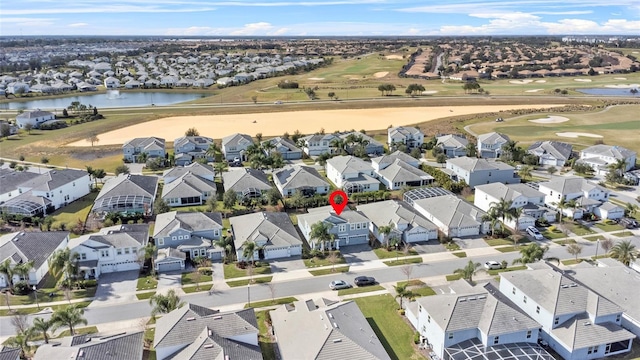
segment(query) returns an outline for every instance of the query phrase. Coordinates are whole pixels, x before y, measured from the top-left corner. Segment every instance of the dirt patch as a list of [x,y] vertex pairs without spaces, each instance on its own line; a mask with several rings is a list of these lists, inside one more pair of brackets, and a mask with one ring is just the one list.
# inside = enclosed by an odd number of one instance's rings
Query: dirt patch
[[578,132],[559,132],[561,133],[556,133],[557,136],[563,137],[574,138],[583,137],[598,138],[602,138],[603,136],[595,134],[590,133]]
[[[296,129],[305,134],[317,132],[322,128],[328,133],[338,130],[359,129],[373,130],[385,129],[390,125],[396,126],[414,124],[418,118],[422,122],[429,121],[445,117],[524,109],[544,109],[552,107],[562,107],[562,104],[539,104],[535,105],[491,105],[389,108],[336,110],[297,111],[265,113],[222,115],[182,116],[164,118],[134,125],[100,134],[100,145],[120,145],[134,137],[155,136],[171,141],[184,133],[187,128],[196,127],[202,135],[220,138],[236,133],[256,134],[261,133],[265,136],[278,136],[286,132],[292,133]],[[71,143],[66,146],[87,147],[91,145],[84,140]]]
[[384,57],[387,59],[390,60],[401,60],[404,58],[400,55],[388,55]]
[[388,75],[390,73],[388,72],[377,72],[376,74],[375,72],[373,76],[376,78],[382,78]]
[[556,123],[560,123],[565,122],[570,120],[571,119],[565,117],[559,116],[547,116],[549,117],[539,119],[529,120],[530,122],[537,123],[545,124]]
[[69,151],[69,156],[76,159],[86,161],[92,161],[97,159],[119,155],[122,155],[122,150],[101,151],[97,150],[93,151],[87,151],[86,146],[81,152]]

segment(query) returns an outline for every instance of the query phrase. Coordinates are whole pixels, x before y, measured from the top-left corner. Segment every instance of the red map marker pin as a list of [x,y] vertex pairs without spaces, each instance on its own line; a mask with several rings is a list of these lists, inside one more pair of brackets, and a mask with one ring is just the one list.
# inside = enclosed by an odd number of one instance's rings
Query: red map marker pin
[[[344,191],[340,190],[335,190],[337,191],[332,192],[329,197],[329,202],[336,213],[338,215],[342,214],[341,213],[347,205],[348,200],[348,196],[347,195]],[[336,197],[339,197],[341,199],[340,203],[336,202]]]

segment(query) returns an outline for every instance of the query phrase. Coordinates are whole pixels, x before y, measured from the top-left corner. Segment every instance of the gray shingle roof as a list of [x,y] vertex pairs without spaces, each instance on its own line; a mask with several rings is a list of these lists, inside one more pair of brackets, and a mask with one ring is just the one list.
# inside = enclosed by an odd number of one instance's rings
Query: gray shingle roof
[[418,128],[414,127],[407,127],[401,126],[399,127],[393,127],[388,129],[388,134],[392,136],[398,133],[404,135],[404,136],[421,134],[421,132]]
[[14,360],[19,359],[19,356],[21,352],[20,348],[16,348],[2,347],[0,351],[0,360]]
[[248,240],[253,241],[257,236],[262,235],[268,239],[266,247],[273,246],[280,247],[301,245],[302,242],[287,213],[279,212],[260,212],[230,218],[230,223],[233,229],[234,239],[236,250],[241,249],[244,243]]
[[163,178],[165,178],[165,183],[167,183],[166,178],[174,179],[179,177],[187,173],[190,173],[200,177],[209,176],[215,177],[215,171],[210,165],[202,164],[196,162],[183,167],[178,166],[168,170],[163,173]]
[[396,159],[392,164],[383,169],[378,171],[378,174],[393,183],[396,182],[408,182],[426,180],[433,180],[434,178],[430,175],[423,171],[417,168],[412,166],[400,159]]
[[391,223],[397,224],[401,222],[405,222],[409,224],[411,228],[418,226],[431,230],[437,230],[436,226],[403,201],[388,200],[380,202],[374,202],[369,204],[359,205],[356,208],[363,213],[369,220],[377,226],[385,226]]
[[599,155],[616,158],[617,159],[625,159],[632,156],[636,156],[636,152],[620,146],[614,145],[615,146],[600,144],[599,145],[595,145],[582,150],[580,154],[595,155]]
[[20,187],[27,187],[34,190],[45,191],[49,191],[72,182],[83,177],[89,177],[88,172],[81,170],[63,169],[61,170],[52,170],[21,184]]
[[419,207],[424,209],[441,222],[450,228],[478,226],[481,224],[480,220],[486,213],[476,207],[453,195],[446,195],[437,197],[415,200],[414,207]]
[[329,183],[325,179],[316,169],[306,166],[289,166],[274,172],[274,180],[281,184],[284,189],[297,189],[303,187],[320,187],[324,186],[329,187]]
[[199,177],[190,173],[186,173],[169,183],[164,185],[162,193],[162,199],[169,198],[196,197],[200,197],[206,192],[210,192],[212,197],[216,195],[216,186],[215,182]]
[[465,138],[461,136],[453,134],[441,136],[437,138],[437,144],[445,147],[460,148],[464,148],[468,145],[469,141]]
[[179,228],[190,232],[194,232],[218,229],[222,229],[222,217],[220,212],[183,212],[174,211],[166,213],[157,214],[153,237],[156,238],[169,236],[169,233]]
[[190,345],[171,356],[167,359],[174,360],[202,360],[225,359],[235,359],[258,360],[263,359],[262,353],[260,347],[255,345],[247,344],[234,340],[222,337],[212,331],[212,330],[205,326],[201,333]]
[[247,189],[254,188],[263,191],[269,190],[271,186],[265,173],[259,170],[246,168],[229,171],[222,174],[225,191],[232,190],[236,192],[241,192]]
[[327,160],[327,166],[331,166],[336,169],[339,173],[352,172],[369,172],[373,169],[370,163],[368,163],[361,159],[357,157],[351,156],[337,156]]
[[139,332],[101,337],[90,337],[86,336],[78,339],[83,341],[74,341],[64,340],[70,344],[64,344],[56,346],[52,344],[43,345],[39,347],[35,355],[35,360],[67,359],[72,360],[83,360],[87,359],[96,360],[103,360],[124,359],[131,360],[142,359],[144,349],[143,345],[144,332]]
[[16,116],[17,119],[33,119],[44,116],[50,116],[55,115],[52,113],[47,111],[37,110],[33,110],[31,111],[27,111],[23,113]]
[[151,198],[155,199],[158,181],[158,177],[154,176],[150,176],[126,174],[122,174],[106,181],[103,187],[97,197],[96,202],[101,199],[117,196],[138,195],[151,197]]
[[158,249],[155,264],[156,262],[156,265],[167,259],[177,259],[186,260],[186,254],[183,252],[179,250],[169,247],[168,248]]
[[348,224],[369,222],[369,220],[361,211],[353,211],[347,208],[346,208],[338,216],[330,205],[311,209],[310,208],[307,214],[298,215],[298,223],[307,223],[309,227],[318,222],[328,222],[334,224],[339,224],[350,223]]
[[379,168],[383,168],[393,163],[398,159],[399,159],[411,165],[414,164],[419,165],[419,160],[418,160],[403,152],[398,150],[390,154],[378,157],[371,159],[372,163],[376,163],[379,164]]
[[263,144],[266,143],[270,143],[274,145],[276,150],[279,148],[284,148],[288,150],[289,151],[297,152],[301,152],[302,150],[295,145],[291,140],[280,137],[274,137],[276,138],[269,139],[262,142]]
[[596,345],[612,343],[620,341],[632,339],[636,337],[634,334],[611,322],[606,322],[597,324],[592,322],[586,312],[573,317],[551,330],[551,333],[571,350],[584,348]]
[[240,142],[244,141],[248,141],[249,143],[253,143],[253,139],[249,135],[245,134],[236,133],[231,135],[227,136],[222,139],[222,144],[224,147],[237,146]]
[[0,194],[5,194],[12,191],[17,190],[18,186],[21,184],[40,176],[40,174],[30,172],[26,171],[20,171],[20,172],[9,169],[0,169]]
[[553,141],[538,141],[533,144],[528,148],[527,152],[540,156],[544,154],[548,154],[552,156],[556,159],[567,161],[572,153],[572,145],[566,143]]
[[575,177],[558,177],[549,181],[539,183],[539,187],[545,187],[564,195],[568,194],[584,192],[585,191],[589,191],[595,188],[597,188],[605,192],[609,192],[608,190],[598,185],[590,183],[585,179],[581,177],[573,176]]
[[482,134],[478,136],[478,142],[480,143],[489,144],[493,144],[502,143],[510,141],[510,139],[507,135],[500,133],[495,132],[491,132],[491,133]]
[[486,159],[478,158],[472,158],[464,156],[466,157],[461,157],[449,159],[446,160],[447,163],[450,163],[460,168],[470,172],[481,170],[515,170],[515,168],[503,162],[492,160],[490,161]]
[[165,149],[165,139],[154,137],[147,137],[145,138],[136,138],[129,140],[123,144],[123,148],[126,147],[139,147],[145,149]]
[[206,147],[213,143],[213,139],[207,137],[199,136],[183,136],[174,140],[174,148],[178,148],[186,145],[192,143],[201,148]]
[[52,231],[50,232],[16,232],[7,234],[0,237],[0,262],[4,262],[5,260],[10,258],[14,262],[18,257],[24,263],[30,261],[34,261],[34,268],[38,268],[43,265],[55,250],[63,242],[68,238],[70,232],[62,231]]
[[544,193],[541,192],[530,187],[525,184],[510,184],[506,185],[498,182],[494,183],[477,185],[475,191],[479,190],[497,199],[505,199],[505,201],[510,201],[519,196],[524,196],[528,198],[539,197],[537,198],[544,197]]

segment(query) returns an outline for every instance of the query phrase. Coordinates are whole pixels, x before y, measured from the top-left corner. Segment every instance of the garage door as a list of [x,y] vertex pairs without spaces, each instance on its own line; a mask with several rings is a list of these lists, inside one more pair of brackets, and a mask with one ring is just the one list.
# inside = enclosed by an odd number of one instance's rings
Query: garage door
[[266,259],[285,258],[290,256],[287,248],[282,248],[284,249],[269,249],[265,251],[265,257]]
[[458,228],[458,235],[456,235],[460,237],[471,236],[475,236],[479,234],[479,227],[471,227],[469,228]]
[[349,238],[347,242],[345,242],[345,245],[353,245],[366,244],[368,243],[368,239],[366,235],[357,235],[359,236],[355,236],[349,237]]
[[165,272],[172,271],[181,270],[181,264],[178,260],[177,262],[163,263],[158,264],[158,271],[161,272]]

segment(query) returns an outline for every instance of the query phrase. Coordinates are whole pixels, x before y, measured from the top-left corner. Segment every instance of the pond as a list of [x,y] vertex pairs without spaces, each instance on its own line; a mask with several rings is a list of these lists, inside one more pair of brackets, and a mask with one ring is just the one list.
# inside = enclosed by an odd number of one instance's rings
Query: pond
[[634,94],[630,92],[631,88],[584,88],[580,89],[576,89],[576,91],[586,94],[590,95],[611,96],[640,96],[640,90],[638,93]]
[[94,94],[78,95],[60,98],[44,98],[21,102],[0,103],[0,109],[16,110],[41,109],[46,109],[50,110],[67,108],[74,101],[78,101],[82,104],[87,105],[91,105],[98,108],[109,108],[132,107],[156,105],[158,106],[175,104],[195,100],[205,96],[204,94],[194,93],[154,92],[125,92],[121,93],[116,90],[111,90],[106,93]]

